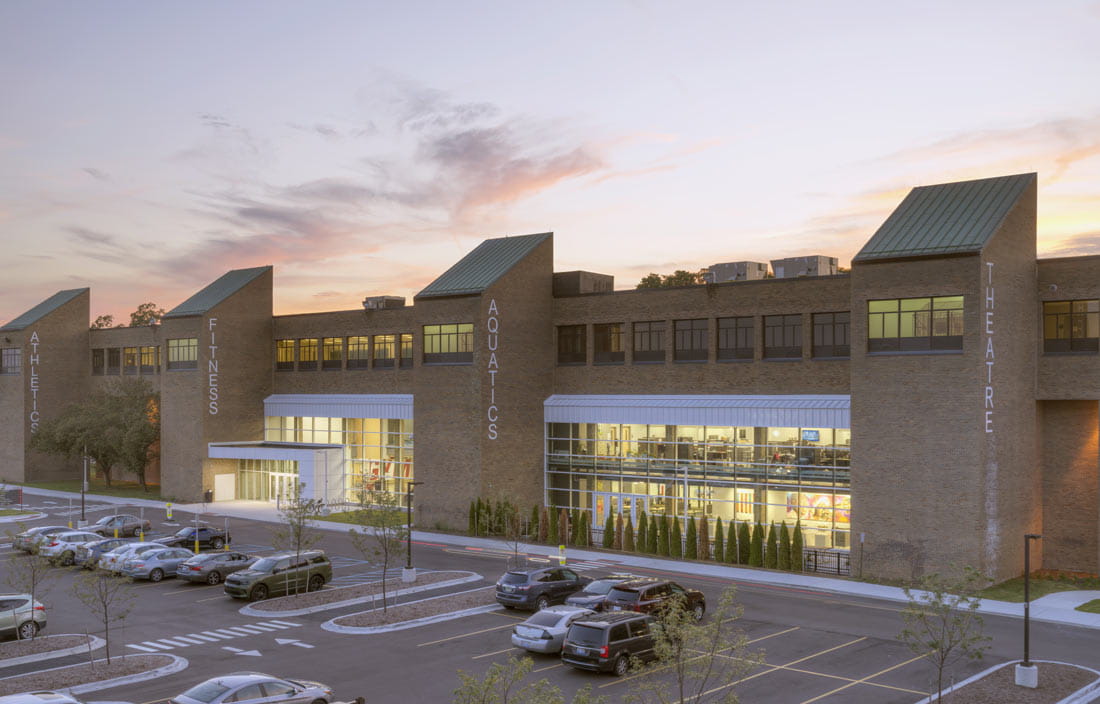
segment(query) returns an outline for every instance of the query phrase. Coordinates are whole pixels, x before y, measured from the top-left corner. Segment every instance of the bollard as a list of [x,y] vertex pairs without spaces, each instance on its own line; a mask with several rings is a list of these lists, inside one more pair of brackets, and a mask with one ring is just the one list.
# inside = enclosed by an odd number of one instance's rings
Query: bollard
[[559,544],[559,552],[558,559],[560,565],[566,565],[566,549],[564,544]]
[[166,505],[166,521],[172,521],[172,505],[169,501]]

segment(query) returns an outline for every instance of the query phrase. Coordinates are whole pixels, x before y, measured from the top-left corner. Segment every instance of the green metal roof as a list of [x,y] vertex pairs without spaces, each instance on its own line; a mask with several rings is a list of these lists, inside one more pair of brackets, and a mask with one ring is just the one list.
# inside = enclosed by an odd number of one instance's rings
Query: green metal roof
[[189,317],[203,314],[223,301],[262,274],[272,268],[271,265],[253,268],[233,270],[228,272],[165,314],[163,318]]
[[86,288],[73,289],[60,291],[1,327],[0,331],[19,331],[24,329],[83,293],[90,290]]
[[552,232],[500,238],[486,240],[417,294],[414,298],[477,294],[482,292],[529,254],[541,243],[552,237]]
[[963,253],[977,253],[983,249],[1027,187],[1036,180],[1035,172],[978,180],[918,187],[913,189],[854,258],[852,262]]

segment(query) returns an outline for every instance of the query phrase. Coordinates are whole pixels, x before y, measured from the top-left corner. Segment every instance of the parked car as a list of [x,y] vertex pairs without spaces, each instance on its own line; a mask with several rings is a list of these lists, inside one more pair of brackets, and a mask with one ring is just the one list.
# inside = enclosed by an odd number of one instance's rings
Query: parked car
[[129,542],[102,554],[98,562],[98,568],[117,573],[121,570],[122,565],[125,560],[149,550],[164,548],[163,544],[148,542]]
[[196,555],[180,564],[177,569],[177,577],[188,581],[203,582],[213,585],[221,583],[228,575],[250,567],[258,558],[238,552],[211,552]]
[[68,531],[55,534],[46,534],[39,547],[40,555],[64,566],[74,565],[76,552],[79,546],[84,544],[98,541],[102,539],[99,534],[85,531]]
[[606,612],[573,621],[565,637],[561,654],[562,662],[576,668],[613,673],[617,676],[623,676],[630,670],[632,657],[644,661],[654,658],[654,638],[652,634],[652,615],[630,612]]
[[637,579],[637,575],[623,574],[614,574],[601,577],[596,577],[580,591],[568,597],[565,601],[566,605],[588,608],[598,612],[602,610],[606,596],[612,587],[627,581]]
[[81,704],[78,700],[68,695],[63,694],[50,690],[37,690],[35,691],[10,695],[0,697],[0,704]]
[[193,548],[197,534],[200,548],[209,548],[218,550],[230,542],[230,536],[225,530],[206,525],[199,525],[196,529],[194,525],[183,527],[173,535],[153,540],[163,545]]
[[604,604],[604,611],[633,611],[647,613],[652,613],[668,607],[678,601],[683,607],[691,612],[695,620],[702,620],[706,607],[704,594],[697,590],[685,588],[669,580],[653,578],[640,578],[616,585],[609,591]]
[[47,620],[44,606],[28,594],[14,594],[12,595],[0,595],[0,634],[7,636],[12,635],[19,639],[30,639],[40,630],[46,627]]
[[169,704],[222,704],[230,702],[237,704],[256,704],[282,701],[306,704],[329,704],[333,699],[333,690],[328,686],[315,682],[282,678],[255,672],[239,672],[209,679],[172,698]]
[[514,626],[511,637],[512,644],[532,652],[545,653],[557,653],[561,651],[564,638],[569,626],[578,619],[595,613],[592,609],[563,605],[559,605],[546,608],[536,612],[525,621]]
[[18,534],[13,538],[12,547],[29,553],[34,551],[39,541],[46,535],[72,530],[66,526],[38,526],[29,529]]
[[92,569],[96,567],[100,557],[105,553],[121,546],[129,544],[130,541],[122,538],[107,538],[82,544],[77,547],[75,559],[75,563],[85,568]]
[[284,553],[260,558],[250,566],[227,577],[224,583],[224,593],[235,598],[246,598],[253,601],[262,600],[276,595],[319,590],[332,578],[332,564],[322,551],[306,551],[297,556],[293,553]]
[[507,571],[496,583],[496,601],[507,608],[519,607],[540,610],[554,603],[561,603],[569,596],[579,591],[590,582],[590,578],[581,576],[567,567],[554,566],[523,570],[519,569]]
[[163,548],[159,549],[151,549],[126,559],[122,564],[120,573],[135,579],[147,579],[152,582],[158,582],[166,577],[175,577],[180,564],[194,556],[193,552],[184,548],[174,547]]
[[118,529],[117,537],[135,537],[141,532],[148,532],[151,528],[151,521],[129,514],[116,514],[102,517],[87,529],[106,537],[116,537],[115,529]]

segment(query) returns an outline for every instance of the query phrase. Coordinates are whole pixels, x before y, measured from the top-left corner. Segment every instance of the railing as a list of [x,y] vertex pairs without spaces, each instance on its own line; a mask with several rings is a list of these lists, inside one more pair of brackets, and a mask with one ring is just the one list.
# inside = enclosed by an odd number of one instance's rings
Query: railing
[[819,549],[811,549],[803,550],[803,568],[805,572],[811,572],[844,576],[850,576],[850,553],[846,551]]

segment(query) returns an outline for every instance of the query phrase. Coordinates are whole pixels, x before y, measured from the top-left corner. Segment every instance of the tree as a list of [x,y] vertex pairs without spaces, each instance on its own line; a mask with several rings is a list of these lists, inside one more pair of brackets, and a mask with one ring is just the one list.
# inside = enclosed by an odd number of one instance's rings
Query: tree
[[734,703],[739,701],[732,687],[762,661],[762,653],[749,651],[748,637],[735,624],[744,611],[735,601],[735,587],[724,590],[713,616],[701,622],[695,621],[693,614],[680,604],[663,612],[654,628],[654,659],[645,665],[635,664],[636,675],[627,700],[639,704],[683,704]]
[[110,665],[110,626],[112,622],[123,621],[135,605],[137,595],[132,586],[132,580],[127,577],[116,576],[108,572],[97,570],[90,572],[82,572],[75,578],[72,588],[73,595],[90,611],[103,626],[106,660]]
[[548,520],[548,534],[547,539],[550,544],[556,546],[562,543],[561,542],[559,529],[560,517],[558,516],[554,516],[554,520]]
[[649,551],[649,539],[648,541],[649,520],[646,513],[643,509],[639,514],[637,531],[636,546],[637,551],[645,553]]
[[659,526],[656,514],[651,514],[649,518],[649,525],[647,533],[646,550],[648,553],[656,555],[660,554],[659,542],[660,532]]
[[724,561],[728,563],[735,564],[739,562],[738,527],[735,519],[731,519],[728,526],[725,550]]
[[758,520],[754,525],[751,540],[748,563],[750,566],[761,567],[764,565],[763,547],[764,541],[763,537],[764,529]]
[[130,326],[132,327],[153,325],[159,323],[165,313],[164,308],[158,308],[153,302],[147,302],[139,305],[135,311],[130,314]]
[[113,315],[107,314],[100,314],[93,322],[90,326],[90,329],[96,330],[97,329],[106,329],[114,327],[114,322]]
[[605,523],[602,541],[602,546],[607,549],[613,548],[614,542],[614,517],[609,510]]
[[663,515],[659,521],[658,548],[658,554],[666,557],[670,556],[670,524],[668,515]]
[[699,523],[697,557],[702,560],[710,560],[710,555],[709,522],[704,516]]
[[791,570],[799,572],[803,570],[804,561],[803,548],[803,541],[804,541],[802,528],[800,523],[800,519],[797,519],[792,538],[791,557]]
[[683,537],[679,518],[671,518],[672,528],[669,540],[669,546],[670,556],[674,558],[683,558]]
[[631,516],[628,514],[626,518],[626,523],[624,527],[623,542],[623,550],[629,552],[635,551],[635,532]]
[[540,507],[538,522],[538,542],[547,543],[549,537],[550,523],[548,520],[548,516],[546,506]]
[[980,660],[989,646],[990,638],[983,634],[984,621],[978,612],[980,600],[976,593],[989,581],[972,567],[966,567],[960,577],[954,579],[935,574],[926,575],[920,582],[920,590],[904,589],[909,603],[901,614],[905,625],[898,638],[908,646],[912,652],[929,660],[935,669],[936,701],[942,701],[944,675],[947,668],[959,659]]
[[[511,567],[518,569],[526,565],[521,565],[520,554],[523,545],[524,531],[519,509],[507,501],[502,511],[502,534],[506,545],[512,552]],[[527,558],[524,554],[524,564]]]
[[118,452],[119,460],[124,469],[137,477],[144,491],[149,492],[145,471],[148,466],[159,455],[160,427],[160,396],[146,379],[123,379],[113,381],[107,390],[111,401],[109,411],[114,417],[116,425],[120,430],[118,437]]
[[569,517],[570,535],[569,543],[575,546],[579,546],[582,542],[580,537],[582,528],[579,508],[573,508]]
[[567,511],[563,508],[559,510],[558,521],[558,528],[559,544],[567,544],[569,541],[569,519]]
[[774,521],[772,521],[767,532],[767,548],[764,555],[764,566],[771,569],[776,569],[778,562],[778,540]]
[[581,533],[583,546],[587,547],[592,545],[592,540],[590,519],[590,515],[588,511],[581,511],[581,520],[583,528]]
[[640,289],[663,288],[694,285],[706,283],[705,276],[707,269],[694,272],[683,270],[676,270],[672,274],[666,275],[651,273],[642,278],[635,288]]
[[615,518],[614,528],[613,543],[612,547],[617,550],[623,550],[623,537],[624,527],[622,514],[620,512]]
[[[4,583],[17,593],[29,594],[33,603],[46,591],[48,591],[49,584],[62,574],[62,570],[55,570],[48,560],[39,553],[38,545],[32,544],[31,553],[24,555],[18,554],[9,559],[5,565],[3,576]],[[8,533],[9,540],[27,527],[20,523],[16,531]],[[32,639],[37,635],[37,628],[31,626],[33,630],[30,635]],[[25,637],[25,635],[17,630],[16,637]]]
[[[460,685],[454,692],[453,704],[565,704],[566,700],[560,689],[544,679],[520,687],[520,683],[533,669],[533,660],[529,657],[509,656],[506,663],[493,663],[481,679],[460,670],[458,674]],[[590,684],[576,691],[570,704],[604,704],[608,701],[606,697],[593,697]]]
[[[322,500],[305,498],[302,494],[302,483],[294,482],[290,497],[278,508],[283,521],[272,532],[272,543],[275,549],[293,551],[297,562],[303,552],[307,551],[319,542],[322,536],[316,526],[316,522],[322,514],[324,506]],[[285,575],[289,583],[290,573],[289,569]],[[307,585],[309,580],[309,568],[307,567]],[[361,498],[361,505],[366,503],[366,499]],[[294,594],[298,593],[297,585]]]
[[401,503],[394,493],[383,491],[370,491],[361,499],[359,508],[354,514],[360,529],[352,528],[349,532],[349,537],[354,547],[369,560],[373,557],[382,564],[382,583],[383,613],[387,611],[387,587],[389,567],[405,548],[408,537],[407,519],[401,508]]
[[737,539],[737,553],[738,557],[737,562],[744,565],[752,565],[752,540],[748,522],[744,521],[738,526]]
[[782,521],[780,526],[778,540],[778,547],[777,568],[780,570],[789,571],[791,563],[791,537],[785,521]]
[[726,561],[725,542],[725,537],[721,518],[717,516],[716,521],[714,551],[714,558],[716,562],[722,562]]
[[532,508],[529,521],[527,528],[527,533],[530,539],[533,541],[539,540],[540,518],[540,507],[536,503]]
[[696,521],[694,517],[689,517],[687,524],[684,557],[691,559],[697,559],[698,555],[698,535],[696,527]]
[[476,527],[477,523],[476,510],[476,505],[474,501],[471,500],[468,513],[468,535],[476,535]]

